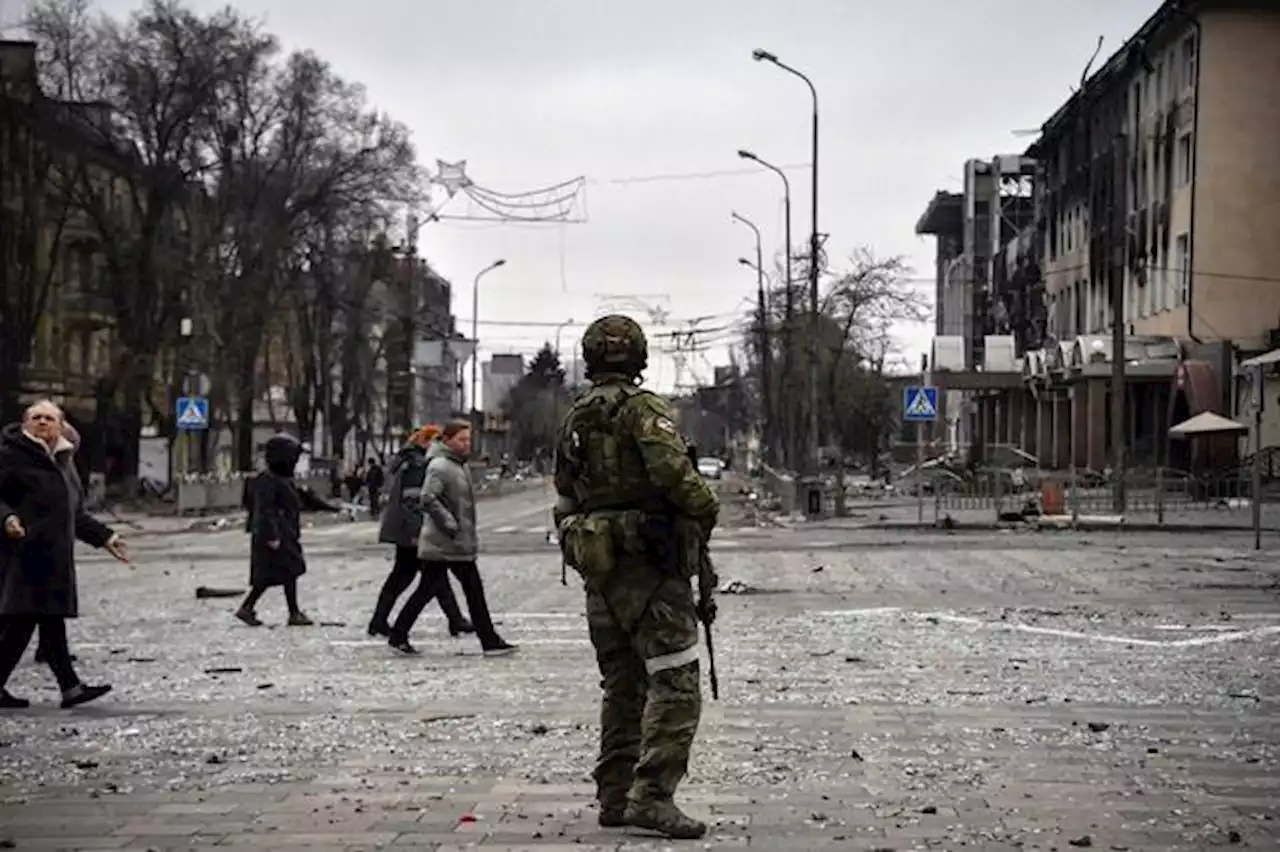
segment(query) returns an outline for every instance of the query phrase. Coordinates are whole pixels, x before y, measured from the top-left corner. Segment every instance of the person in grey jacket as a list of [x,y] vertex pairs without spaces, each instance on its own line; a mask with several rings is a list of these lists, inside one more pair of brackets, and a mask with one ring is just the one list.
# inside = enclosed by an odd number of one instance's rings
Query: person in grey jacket
[[417,653],[408,640],[409,632],[424,606],[438,591],[439,583],[448,582],[447,573],[452,572],[463,589],[474,628],[486,656],[498,656],[513,653],[517,648],[500,637],[492,622],[477,565],[478,541],[475,498],[471,476],[466,466],[471,444],[470,425],[464,421],[454,421],[445,426],[439,439],[429,447],[426,472],[420,496],[423,518],[418,544],[418,554],[423,563],[424,577],[432,579],[432,587],[416,590],[404,607],[392,628],[389,645],[404,653]]
[[391,465],[388,499],[380,526],[379,542],[396,546],[394,563],[380,591],[368,629],[368,635],[387,637],[391,635],[390,614],[399,596],[419,577],[417,592],[421,599],[430,600],[433,592],[447,619],[450,636],[474,632],[472,625],[462,614],[447,575],[438,582],[424,574],[418,554],[418,539],[422,524],[422,511],[419,498],[426,474],[428,449],[440,431],[438,427],[428,426],[414,431]]

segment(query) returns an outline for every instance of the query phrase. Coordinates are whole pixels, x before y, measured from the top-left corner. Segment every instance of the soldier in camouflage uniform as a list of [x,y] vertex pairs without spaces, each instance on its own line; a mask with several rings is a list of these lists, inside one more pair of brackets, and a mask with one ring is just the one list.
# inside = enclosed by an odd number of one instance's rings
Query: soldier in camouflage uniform
[[719,502],[689,460],[668,402],[637,385],[648,358],[643,330],[629,317],[613,315],[594,321],[584,334],[582,348],[590,388],[577,399],[560,428],[555,471],[556,521],[566,561],[583,576],[589,629],[602,678],[600,755],[595,771],[600,824],[605,827],[632,826],[657,831],[674,838],[696,839],[705,835],[706,825],[682,813],[672,798],[685,774],[700,715],[699,617],[714,617],[714,604],[696,602],[690,583],[699,548],[716,524]]

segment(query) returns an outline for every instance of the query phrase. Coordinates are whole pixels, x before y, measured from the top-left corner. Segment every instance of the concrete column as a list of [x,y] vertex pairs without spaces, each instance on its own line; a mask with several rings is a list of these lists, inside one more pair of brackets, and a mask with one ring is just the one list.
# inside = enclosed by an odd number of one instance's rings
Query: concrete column
[[1002,431],[1003,423],[1001,403],[999,392],[992,392],[988,398],[989,414],[989,430],[987,434],[987,446],[989,450],[1002,442]]
[[1070,453],[1071,463],[1078,467],[1086,467],[1088,462],[1087,444],[1088,424],[1088,399],[1086,386],[1083,381],[1078,381],[1071,386],[1071,404],[1070,427],[1071,438]]
[[1043,391],[1037,404],[1036,431],[1036,445],[1040,466],[1047,469],[1056,468],[1054,424],[1056,408],[1052,397],[1048,391]]
[[1006,421],[1005,431],[1010,445],[1020,449],[1023,444],[1023,391],[1020,387],[1004,391],[1010,418]]
[[984,462],[989,456],[989,449],[996,441],[996,434],[995,429],[997,421],[994,398],[990,395],[984,393],[980,402],[981,420],[982,426],[977,440],[980,445],[979,453]]
[[1039,457],[1041,451],[1039,437],[1040,406],[1038,401],[1028,393],[1024,396],[1023,405],[1024,412],[1023,431],[1023,450],[1032,455]]
[[1106,423],[1108,399],[1107,379],[1088,379],[1087,388],[1087,403],[1085,407],[1087,412],[1086,434],[1087,446],[1085,463],[1089,468],[1101,471],[1107,466],[1107,434]]

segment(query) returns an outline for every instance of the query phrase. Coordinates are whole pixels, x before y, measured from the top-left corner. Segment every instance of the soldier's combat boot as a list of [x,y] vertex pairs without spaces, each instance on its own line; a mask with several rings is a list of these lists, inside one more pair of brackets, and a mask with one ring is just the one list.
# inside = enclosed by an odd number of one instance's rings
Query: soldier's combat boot
[[707,828],[706,824],[685,814],[671,800],[659,801],[630,802],[625,810],[624,819],[629,826],[657,832],[673,839],[700,839],[706,834]]
[[626,805],[625,800],[620,802],[601,802],[599,806],[598,823],[601,828],[619,828],[624,827],[628,824],[625,819]]

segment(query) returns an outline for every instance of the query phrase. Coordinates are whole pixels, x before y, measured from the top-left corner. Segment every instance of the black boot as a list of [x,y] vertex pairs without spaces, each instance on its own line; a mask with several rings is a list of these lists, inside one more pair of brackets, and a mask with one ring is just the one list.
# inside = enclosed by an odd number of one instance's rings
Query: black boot
[[406,637],[391,636],[388,640],[388,645],[394,650],[401,654],[408,656],[417,656],[421,652],[413,646]]
[[459,623],[449,625],[449,632],[451,637],[455,638],[464,634],[471,634],[475,633],[475,629],[471,622],[466,619],[462,619]]
[[61,707],[67,709],[91,702],[109,693],[113,688],[109,685],[86,685],[80,684],[63,692]]

